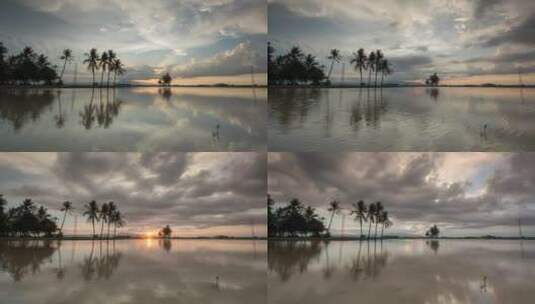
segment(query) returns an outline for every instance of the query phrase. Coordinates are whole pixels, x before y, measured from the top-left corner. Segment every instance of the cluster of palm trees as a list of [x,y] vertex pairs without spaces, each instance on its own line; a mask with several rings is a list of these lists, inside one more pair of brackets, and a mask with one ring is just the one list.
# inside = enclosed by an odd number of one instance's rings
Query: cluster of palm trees
[[[354,220],[359,222],[360,226],[360,238],[367,238],[363,233],[363,223],[368,222],[369,223],[367,239],[371,239],[372,224],[374,224],[375,230],[373,238],[377,240],[378,231],[378,227],[381,226],[380,237],[382,239],[384,235],[384,229],[392,226],[393,222],[390,220],[388,211],[385,210],[385,208],[381,202],[372,203],[367,206],[363,200],[359,200],[358,202],[352,204],[352,209],[350,209],[350,215],[354,215]],[[336,200],[332,200],[329,204],[328,209],[331,215],[327,229],[329,233],[335,215],[341,215],[345,209],[342,207],[340,202]]]
[[[96,48],[92,48],[89,52],[85,54],[86,58],[83,63],[87,65],[88,70],[91,71],[93,78],[93,88],[99,84],[96,81],[96,72],[100,70],[101,72],[100,87],[104,87],[104,77],[107,72],[107,78],[106,87],[110,87],[110,83],[112,72],[113,74],[113,84],[115,87],[117,76],[123,75],[126,71],[123,64],[119,58],[118,58],[116,53],[112,50],[104,51],[101,55]],[[64,53],[65,56],[65,50]]]
[[[92,224],[93,234],[93,238],[110,238],[110,227],[113,226],[113,238],[117,237],[116,236],[116,229],[122,227],[125,223],[121,213],[118,209],[117,205],[112,201],[103,204],[99,207],[98,203],[94,199],[88,203],[84,205],[84,210],[83,214],[87,219],[88,222]],[[98,236],[95,229],[96,222],[101,224],[100,230],[100,234]],[[104,228],[106,224],[107,228],[107,233],[105,236]]]
[[383,87],[385,77],[390,76],[393,72],[391,64],[387,58],[386,60],[384,53],[380,50],[373,51],[367,56],[364,49],[360,48],[356,53],[354,51],[353,56],[350,60],[350,64],[354,67],[354,69],[359,71],[360,77],[360,85],[364,86],[365,84],[363,80],[363,71],[368,71],[368,87],[372,87],[372,73],[375,77],[374,86],[377,87],[378,85],[378,75],[380,75],[380,87]]

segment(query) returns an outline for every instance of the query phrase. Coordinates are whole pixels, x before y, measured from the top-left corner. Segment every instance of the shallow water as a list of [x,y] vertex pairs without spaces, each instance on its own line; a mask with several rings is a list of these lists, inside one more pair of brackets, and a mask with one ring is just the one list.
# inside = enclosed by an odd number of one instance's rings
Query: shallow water
[[264,151],[266,147],[266,113],[267,89],[227,88],[173,88],[169,89],[153,88],[97,89],[62,89],[58,90],[32,89],[4,89],[0,89],[0,151],[123,151],[127,152],[144,151]]
[[532,303],[535,296],[535,241],[442,240],[438,241],[414,240],[392,240],[381,242],[287,242],[269,242],[268,268],[269,302],[278,304],[291,303],[429,303]]
[[273,88],[269,89],[268,123],[269,127],[268,135],[270,151],[450,151],[535,151],[535,89],[501,88],[386,88],[382,90],[366,89],[289,89]]
[[27,241],[0,241],[0,302],[13,304],[58,303],[98,304],[103,303],[242,303],[266,303],[266,271],[267,245],[265,241],[216,241],[174,240],[170,241],[147,239],[148,240],[101,241],[65,241],[59,242]]

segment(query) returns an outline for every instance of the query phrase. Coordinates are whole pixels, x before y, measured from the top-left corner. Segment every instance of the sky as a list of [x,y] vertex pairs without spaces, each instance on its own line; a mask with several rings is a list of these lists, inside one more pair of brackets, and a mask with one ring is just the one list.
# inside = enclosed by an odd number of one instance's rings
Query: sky
[[[359,76],[349,65],[349,57],[361,47],[368,52],[380,48],[392,63],[394,72],[389,81],[402,82],[421,82],[431,74],[437,72],[445,84],[480,84],[484,83],[519,84],[518,69],[520,68],[524,84],[535,84],[535,0],[378,0],[374,1],[362,0],[268,0],[269,32],[268,39],[281,53],[298,44],[306,52],[315,55],[328,68],[330,63],[325,59],[332,48],[338,48],[344,57],[347,82],[356,82]],[[340,82],[343,66],[338,64],[333,73],[333,82]]]
[[0,39],[11,53],[19,52],[27,45],[49,57],[52,62],[61,66],[59,58],[63,49],[69,48],[74,51],[75,62],[67,67],[64,83],[72,83],[77,62],[78,83],[91,83],[91,76],[83,64],[84,54],[94,47],[101,51],[114,49],[126,66],[127,73],[121,82],[153,83],[164,72],[170,72],[177,84],[211,84],[218,83],[251,84],[251,69],[255,74],[255,81],[259,84],[266,84],[266,52],[267,16],[266,2],[261,0],[85,0],[1,0],[0,5]]
[[362,199],[367,204],[381,200],[394,224],[387,234],[422,236],[431,225],[437,224],[443,236],[481,236],[486,235],[519,236],[519,220],[525,237],[535,235],[535,153],[327,153],[270,153],[268,163],[268,192],[279,206],[296,197],[306,205],[315,207],[320,215],[328,219],[327,204],[334,199],[340,201],[344,209],[342,214],[333,220],[332,235],[340,235],[342,227],[342,220],[345,214],[345,235],[358,235],[360,227],[349,214],[352,204]]
[[94,153],[0,153],[0,193],[7,199],[9,208],[19,204],[26,198],[30,198],[35,202],[48,208],[50,212],[61,221],[62,213],[58,211],[65,200],[73,202],[75,213],[67,218],[64,234],[71,235],[77,220],[77,234],[91,234],[91,227],[82,215],[86,203],[94,199],[100,204],[110,201],[115,202],[127,222],[120,232],[131,234],[155,233],[165,225],[170,225],[174,236],[209,236],[222,235],[239,236],[266,235],[266,213],[265,204],[266,182],[266,153],[109,153],[98,152]]

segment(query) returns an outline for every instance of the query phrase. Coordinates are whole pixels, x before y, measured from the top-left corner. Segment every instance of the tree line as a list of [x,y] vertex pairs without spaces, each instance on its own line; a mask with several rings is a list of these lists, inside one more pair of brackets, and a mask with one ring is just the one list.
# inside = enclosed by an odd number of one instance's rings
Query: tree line
[[[331,237],[330,233],[333,220],[336,216],[341,215],[345,212],[349,211],[349,215],[353,216],[354,221],[358,222],[360,226],[360,239],[371,239],[372,224],[374,227],[374,239],[378,239],[378,228],[380,228],[380,238],[384,237],[384,229],[391,227],[394,223],[390,220],[389,213],[381,202],[372,203],[368,205],[362,200],[352,204],[350,209],[343,208],[340,202],[336,200],[332,200],[327,207],[329,214],[329,220],[327,226],[324,225],[325,218],[319,216],[314,208],[305,205],[297,199],[293,199],[286,205],[279,207],[275,207],[275,202],[270,195],[267,196],[268,218],[268,233],[270,237]],[[367,236],[364,234],[363,223],[369,223]]]
[[[17,206],[6,209],[8,202],[0,193],[0,236],[15,237],[39,237],[43,236],[48,237],[63,237],[63,230],[67,216],[72,215],[74,208],[72,202],[66,201],[62,203],[60,210],[63,214],[61,222],[58,226],[58,218],[52,216],[44,206],[40,206],[30,199],[26,199]],[[95,223],[101,223],[100,234],[100,238],[110,238],[110,231],[113,227],[113,236],[115,239],[117,228],[124,227],[125,223],[122,214],[114,202],[104,203],[100,208],[94,200],[84,206],[83,214],[92,225],[94,238],[98,237],[95,231]],[[104,228],[105,224],[107,229],[107,235],[104,234]]]
[[[51,64],[47,56],[36,53],[30,46],[26,47],[18,54],[8,56],[8,50],[1,41],[0,44],[0,84],[17,85],[63,85],[64,74],[68,66],[73,63],[74,57],[72,49],[64,49],[58,58],[62,63],[61,71],[58,73],[58,66]],[[83,63],[92,74],[93,78],[92,87],[99,86],[105,87],[105,75],[106,77],[106,86],[110,88],[110,83],[116,86],[117,77],[125,74],[126,70],[124,65],[116,53],[112,50],[105,51],[100,54],[96,48],[92,48],[85,56]],[[100,70],[100,83],[97,83],[96,74]]]
[[[275,56],[276,49],[268,41],[268,80],[270,85],[332,85],[331,77],[335,65],[341,63],[343,58],[339,49],[332,49],[326,59],[330,61],[330,67],[326,76],[324,71],[325,67],[318,62],[316,57],[310,54],[305,54],[299,46],[292,47],[288,53]],[[367,55],[364,49],[360,48],[357,52],[354,52],[349,60],[350,65],[360,74],[360,86],[374,87],[383,86],[385,78],[393,73],[392,65],[381,50],[372,51]],[[368,71],[368,78],[367,85],[364,81],[364,71]],[[372,83],[372,75],[374,80]]]

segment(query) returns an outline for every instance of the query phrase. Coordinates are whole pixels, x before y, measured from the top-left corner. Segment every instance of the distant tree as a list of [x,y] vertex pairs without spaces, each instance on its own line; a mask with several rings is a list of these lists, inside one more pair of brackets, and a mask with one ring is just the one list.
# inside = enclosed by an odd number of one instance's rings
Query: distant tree
[[99,67],[102,71],[101,72],[101,77],[100,86],[103,87],[104,75],[104,74],[107,70],[109,67],[109,57],[108,52],[103,52],[100,57],[99,62]]
[[71,213],[73,209],[72,204],[73,203],[69,201],[64,201],[60,210],[61,211],[64,213],[62,223],[59,230],[62,236],[63,234],[63,229],[67,215]]
[[362,225],[363,227],[363,222],[367,221],[366,215],[367,211],[367,209],[366,205],[363,200],[359,200],[356,204],[354,202],[353,205],[353,209],[350,213],[355,215],[355,221],[359,221],[360,227],[360,238],[364,237],[363,236],[363,230]]
[[377,232],[378,224],[379,224],[381,220],[381,216],[384,209],[384,208],[381,202],[376,202],[375,206],[374,215],[373,215],[375,223],[375,233],[374,238],[377,238]]
[[439,236],[440,232],[439,227],[438,229],[437,225],[433,225],[426,233],[426,235],[427,237],[436,238]]
[[108,68],[107,83],[107,87],[111,86],[110,85],[110,80],[111,72],[114,72],[115,66],[115,61],[117,60],[117,56],[115,52],[112,50],[108,50],[107,66]]
[[93,48],[92,48],[89,53],[85,53],[86,59],[84,60],[84,64],[87,64],[88,68],[92,73],[93,79],[93,88],[96,84],[95,75],[96,70],[100,69],[99,68],[99,55],[97,49]]
[[382,62],[381,73],[381,87],[383,87],[384,80],[385,76],[388,76],[392,74],[393,72],[390,62],[386,59],[385,58]]
[[280,55],[273,59],[275,50],[269,43],[268,47],[268,51],[271,52],[271,61],[268,60],[269,68],[269,84],[277,84],[292,85],[305,84],[320,85],[325,79],[325,75],[323,71],[324,67],[320,65],[315,56],[308,54],[304,54],[300,47],[296,46],[292,47],[288,53]]
[[159,233],[160,236],[166,238],[170,238],[172,234],[172,230],[169,225],[166,225]]
[[330,234],[330,230],[332,223],[333,219],[335,215],[340,213],[341,211],[340,203],[336,200],[334,200],[329,203],[329,206],[327,210],[328,210],[331,214],[327,230]]
[[331,77],[335,63],[339,63],[341,61],[342,57],[339,50],[337,49],[331,49],[329,56],[326,58],[329,59],[331,62],[329,72],[327,77],[330,81]]
[[272,212],[272,226],[274,230],[268,231],[270,236],[286,236],[295,237],[300,235],[305,236],[311,235],[317,237],[319,237],[326,230],[323,222],[323,218],[320,218],[316,213],[314,208],[310,207],[306,207],[297,199],[293,199],[286,205],[278,208]]
[[438,86],[440,82],[440,79],[436,72],[432,75],[425,81],[426,85],[434,86]]
[[72,62],[73,60],[72,50],[68,49],[63,50],[61,57],[60,58],[62,61],[63,59],[63,66],[62,71],[59,78],[61,85],[63,82],[63,78],[67,64]]
[[390,220],[388,211],[383,211],[380,218],[380,221],[382,225],[381,230],[381,239],[383,238],[384,234],[384,229],[387,228],[391,227],[393,224],[394,223]]
[[363,70],[367,70],[367,57],[365,53],[364,49],[360,48],[357,52],[358,53],[353,53],[353,57],[350,61],[351,64],[354,65],[355,70],[358,70],[360,74],[360,85],[364,87],[363,76]]
[[166,73],[162,75],[159,81],[159,84],[166,86],[170,86],[172,82],[172,78],[170,74],[167,71]]
[[374,65],[375,69],[375,87],[377,87],[378,77],[378,73],[381,72],[383,66],[383,62],[384,56],[381,50],[376,50],[375,55],[375,61]]
[[109,206],[107,203],[103,203],[99,211],[99,219],[101,223],[100,238],[103,238],[104,226],[104,224],[108,222],[108,218],[109,214],[108,215]]
[[93,200],[84,206],[85,210],[83,214],[83,215],[87,217],[87,221],[91,223],[92,224],[93,232],[93,237],[95,238],[96,237],[95,226],[95,222],[99,220],[99,208],[97,202]]
[[377,208],[376,204],[375,203],[371,203],[368,208],[367,217],[369,222],[368,239],[370,239],[371,235],[371,226],[375,221],[375,216]]
[[107,217],[107,238],[111,237],[110,236],[110,227],[113,222],[115,212],[117,211],[117,207],[113,201],[108,202],[107,214],[106,219]]
[[369,72],[368,79],[368,86],[371,86],[371,76],[374,71],[375,71],[376,67],[376,57],[377,59],[376,53],[372,51],[368,56],[367,67]]

